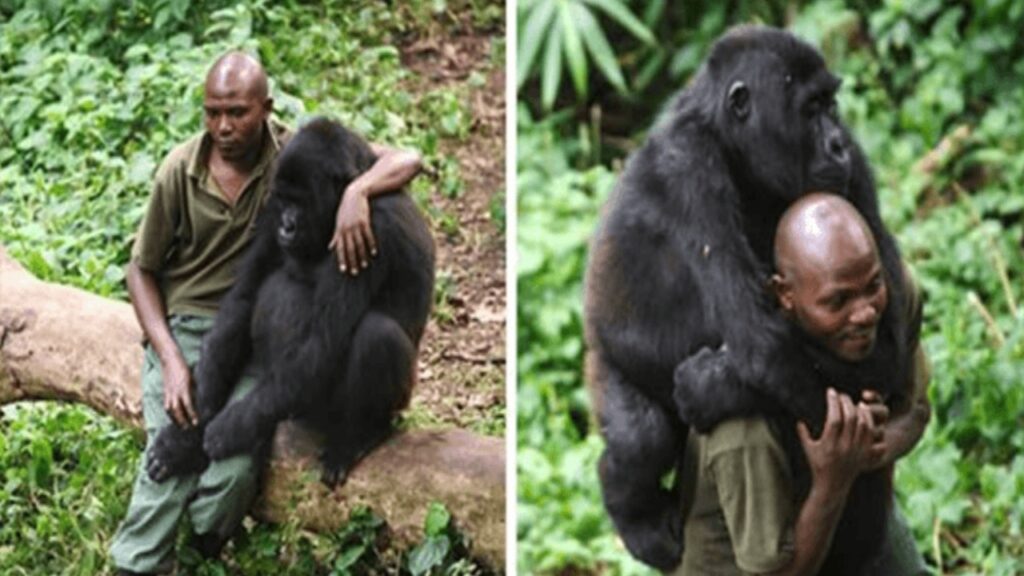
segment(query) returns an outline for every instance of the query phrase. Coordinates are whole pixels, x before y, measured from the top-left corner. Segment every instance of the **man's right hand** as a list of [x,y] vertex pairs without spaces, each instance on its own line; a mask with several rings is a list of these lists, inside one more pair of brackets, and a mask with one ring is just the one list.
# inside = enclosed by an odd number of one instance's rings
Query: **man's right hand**
[[875,440],[877,432],[871,408],[862,402],[855,405],[847,395],[838,393],[830,387],[827,392],[827,414],[821,437],[816,440],[812,438],[809,430],[804,422],[798,423],[798,434],[806,454],[814,482],[820,482],[829,488],[845,492],[861,472],[877,467],[885,452]]
[[178,356],[167,362],[163,362],[164,408],[177,425],[184,429],[198,425],[198,418],[193,407],[191,389],[191,375],[186,362]]

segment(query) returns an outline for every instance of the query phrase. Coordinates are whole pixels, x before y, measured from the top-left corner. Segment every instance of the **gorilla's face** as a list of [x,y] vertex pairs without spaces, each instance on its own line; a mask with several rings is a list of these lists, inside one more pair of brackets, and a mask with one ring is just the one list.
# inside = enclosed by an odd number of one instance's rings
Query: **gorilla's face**
[[[720,72],[717,82],[722,97],[721,132],[731,165],[740,175],[745,188],[789,202],[810,191],[823,190],[844,195],[851,176],[851,138],[837,116],[835,97],[840,81],[827,70],[810,47],[798,44],[792,47],[799,53],[795,56],[781,52],[747,52],[732,67]],[[799,52],[804,50],[814,53],[813,59]]]
[[275,187],[273,208],[276,214],[276,236],[278,244],[285,252],[299,259],[308,260],[319,258],[327,253],[336,213],[340,191],[335,191],[330,180],[321,174],[309,173],[298,181],[278,177],[275,181]]

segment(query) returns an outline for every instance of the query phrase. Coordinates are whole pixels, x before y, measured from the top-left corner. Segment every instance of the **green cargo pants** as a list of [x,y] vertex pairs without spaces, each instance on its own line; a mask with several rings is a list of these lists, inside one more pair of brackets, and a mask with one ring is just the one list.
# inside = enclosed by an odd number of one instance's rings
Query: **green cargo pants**
[[[171,570],[174,564],[174,547],[178,524],[183,513],[187,510],[196,534],[215,533],[225,538],[229,537],[239,525],[256,494],[258,470],[251,455],[241,455],[212,463],[203,473],[170,478],[161,483],[152,482],[145,470],[145,452],[141,458],[128,511],[113,541],[111,552],[116,567],[133,571],[161,573]],[[143,414],[147,437],[147,452],[160,429],[172,423],[163,406],[163,386],[161,365],[152,347],[147,344],[142,376]],[[212,326],[212,318],[189,316],[174,316],[169,322],[172,333],[188,365],[193,368],[198,359],[202,337]],[[250,367],[233,390],[229,403],[243,397],[255,385],[256,377]]]

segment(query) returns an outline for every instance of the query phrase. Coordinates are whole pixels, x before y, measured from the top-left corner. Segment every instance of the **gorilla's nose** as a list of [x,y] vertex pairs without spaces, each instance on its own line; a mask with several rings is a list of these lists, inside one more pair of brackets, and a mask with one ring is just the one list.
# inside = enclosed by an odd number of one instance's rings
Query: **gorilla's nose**
[[278,234],[284,239],[289,240],[294,237],[297,226],[295,215],[289,212],[282,213]]
[[846,163],[848,160],[846,147],[843,143],[841,133],[836,129],[828,138],[826,144],[826,150],[835,162],[842,163]]

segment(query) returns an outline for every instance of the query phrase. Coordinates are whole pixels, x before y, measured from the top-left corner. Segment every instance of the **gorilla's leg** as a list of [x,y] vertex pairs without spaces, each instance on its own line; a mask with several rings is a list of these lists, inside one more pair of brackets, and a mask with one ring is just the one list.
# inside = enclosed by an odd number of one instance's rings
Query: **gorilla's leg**
[[639,391],[640,387],[630,384],[614,369],[603,365],[595,375],[600,392],[599,419],[606,446],[599,463],[599,474],[606,508],[626,546],[636,558],[663,571],[672,570],[680,560],[683,548],[683,520],[678,488],[665,489],[660,482],[665,475],[675,469],[677,458],[681,455],[686,433],[670,414]]
[[332,487],[344,482],[350,470],[370,451],[386,439],[392,431],[392,419],[395,412],[407,403],[415,370],[416,349],[409,337],[389,315],[370,310],[360,322],[353,337],[348,356],[345,378],[335,391],[331,401],[331,414],[327,421],[334,423],[327,431],[326,447],[322,457],[324,469],[322,481]]

